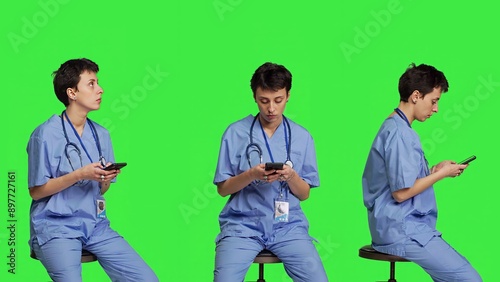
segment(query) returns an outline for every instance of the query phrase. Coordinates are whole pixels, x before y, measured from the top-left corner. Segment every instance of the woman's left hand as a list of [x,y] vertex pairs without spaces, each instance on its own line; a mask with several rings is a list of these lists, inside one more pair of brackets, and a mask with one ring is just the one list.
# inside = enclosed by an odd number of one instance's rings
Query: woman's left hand
[[[98,181],[101,182],[108,182],[115,178],[121,171],[119,170],[104,170],[105,167],[101,167],[100,171],[99,172]],[[112,164],[113,163],[109,162],[106,165],[106,167]]]
[[274,171],[277,172],[271,176],[273,176],[276,178],[273,180],[284,181],[288,182],[296,174],[295,170],[291,167],[287,165],[283,165],[283,169],[282,170],[278,170]]

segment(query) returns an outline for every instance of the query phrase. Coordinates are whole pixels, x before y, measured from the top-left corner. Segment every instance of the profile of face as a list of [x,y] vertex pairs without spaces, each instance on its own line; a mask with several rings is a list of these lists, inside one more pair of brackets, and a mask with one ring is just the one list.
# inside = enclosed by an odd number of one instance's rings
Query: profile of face
[[419,121],[422,122],[431,117],[433,114],[438,112],[438,102],[441,96],[442,92],[440,87],[432,89],[434,90],[424,96],[417,92],[411,95],[410,99],[414,99],[412,100],[417,102],[415,102],[414,118]]
[[277,91],[269,90],[264,90],[259,87],[255,93],[255,101],[258,105],[261,121],[269,124],[276,123],[280,123],[285,109],[286,104],[289,98],[290,93],[286,91],[286,88],[283,88]]
[[97,75],[93,72],[85,71],[80,76],[80,80],[78,83],[76,88],[68,88],[67,93],[71,104],[75,104],[72,106],[77,106],[82,108],[88,111],[97,110],[100,108],[101,99],[103,92],[103,90],[98,83]]

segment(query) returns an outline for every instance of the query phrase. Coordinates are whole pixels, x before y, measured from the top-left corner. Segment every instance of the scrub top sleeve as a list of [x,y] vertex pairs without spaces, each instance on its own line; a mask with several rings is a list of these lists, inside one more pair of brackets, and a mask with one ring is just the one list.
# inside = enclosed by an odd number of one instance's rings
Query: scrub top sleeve
[[392,192],[402,189],[412,187],[416,180],[420,171],[418,159],[416,161],[414,155],[415,151],[408,138],[404,138],[400,130],[395,128],[388,132],[388,133],[385,145],[385,153],[384,157],[386,170],[388,175],[389,185]]
[[46,142],[38,136],[31,136],[27,146],[28,160],[28,186],[29,188],[42,185],[46,183],[53,177],[50,172],[50,161],[48,155],[48,150]]
[[317,161],[315,149],[314,142],[311,136],[309,135],[306,141],[304,154],[304,158],[303,165],[300,172],[298,172],[304,181],[306,181],[310,186],[312,188],[318,187],[320,185],[318,168],[317,165]]
[[230,143],[228,139],[224,136],[221,143],[216,171],[213,182],[215,185],[228,179],[234,175],[234,171],[231,164]]

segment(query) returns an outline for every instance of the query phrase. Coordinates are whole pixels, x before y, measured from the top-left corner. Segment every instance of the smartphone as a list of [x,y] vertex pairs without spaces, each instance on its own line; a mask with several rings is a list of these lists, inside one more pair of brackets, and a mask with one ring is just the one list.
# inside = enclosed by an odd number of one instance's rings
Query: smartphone
[[102,169],[107,171],[112,170],[118,170],[126,166],[128,164],[125,162],[121,162],[123,163],[114,163]]
[[265,163],[265,170],[269,171],[270,170],[282,170],[284,164],[279,162],[267,162],[269,163]]
[[471,156],[468,158],[458,163],[459,164],[467,164],[476,159],[476,156],[472,155],[474,156]]

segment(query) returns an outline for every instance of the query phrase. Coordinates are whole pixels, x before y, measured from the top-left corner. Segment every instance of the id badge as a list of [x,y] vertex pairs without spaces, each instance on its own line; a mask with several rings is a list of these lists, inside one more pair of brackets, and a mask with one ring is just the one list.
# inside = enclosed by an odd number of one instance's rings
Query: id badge
[[97,217],[100,218],[104,218],[106,217],[106,213],[105,200],[97,200]]
[[275,201],[275,222],[288,222],[289,208],[289,203],[285,201]]

